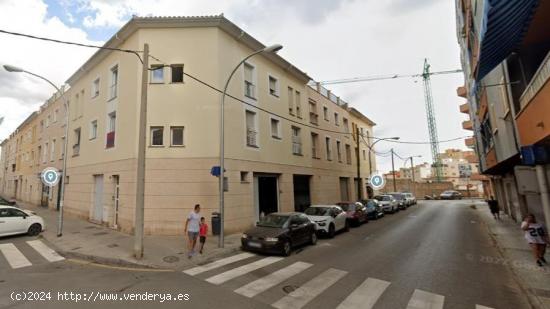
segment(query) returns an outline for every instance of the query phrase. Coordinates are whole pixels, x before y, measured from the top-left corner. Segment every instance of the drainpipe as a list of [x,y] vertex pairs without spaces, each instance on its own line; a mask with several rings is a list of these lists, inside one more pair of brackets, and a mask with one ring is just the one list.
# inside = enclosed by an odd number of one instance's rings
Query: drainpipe
[[550,195],[548,187],[548,183],[545,169],[544,165],[536,165],[536,173],[539,186],[541,200],[542,202],[543,211],[545,218],[545,223],[547,228],[550,228]]

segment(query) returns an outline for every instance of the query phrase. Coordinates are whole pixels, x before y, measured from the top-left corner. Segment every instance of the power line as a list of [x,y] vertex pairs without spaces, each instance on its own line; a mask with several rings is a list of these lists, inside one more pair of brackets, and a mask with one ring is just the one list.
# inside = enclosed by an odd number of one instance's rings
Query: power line
[[[388,75],[378,75],[359,77],[348,78],[342,79],[322,81],[320,83],[321,85],[342,84],[346,83],[367,82],[374,81],[395,79],[402,78],[412,78],[423,77],[423,74],[390,74]],[[439,75],[444,74],[459,73],[463,71],[460,68],[455,70],[447,70],[443,71],[431,72],[430,75]]]

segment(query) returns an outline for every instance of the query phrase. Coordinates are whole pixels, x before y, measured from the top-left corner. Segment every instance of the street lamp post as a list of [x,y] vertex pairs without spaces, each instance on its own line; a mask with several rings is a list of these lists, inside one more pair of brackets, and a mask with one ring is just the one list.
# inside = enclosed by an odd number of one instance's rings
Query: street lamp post
[[275,44],[256,51],[246,57],[239,62],[232,71],[226,81],[222,95],[221,101],[220,112],[220,162],[219,185],[219,195],[220,231],[218,247],[223,248],[224,246],[224,191],[225,187],[224,174],[224,168],[225,164],[224,159],[225,154],[224,143],[225,134],[224,133],[224,112],[225,100],[227,89],[232,78],[235,73],[242,64],[252,57],[258,54],[266,52],[267,53],[275,53],[283,48],[283,46],[279,44]]
[[62,176],[62,180],[60,184],[61,188],[60,187],[59,206],[58,223],[57,236],[60,237],[62,236],[63,222],[63,212],[64,198],[65,186],[67,162],[67,152],[68,138],[69,116],[69,109],[68,102],[64,94],[64,87],[61,89],[52,82],[44,77],[31,72],[25,70],[21,68],[9,65],[3,65],[4,69],[9,72],[20,73],[26,73],[41,79],[45,81],[55,88],[57,92],[61,94],[65,108],[66,112],[65,113],[65,127],[64,152],[63,159]]
[[[391,137],[387,138],[379,138],[375,141],[369,146],[367,146],[369,149],[369,171],[370,177],[372,174],[372,165],[371,154],[374,150],[374,145],[379,142],[385,140],[398,140],[401,138],[399,137]],[[377,138],[371,137],[369,137],[375,139]],[[368,136],[367,138],[369,138]]]
[[[416,195],[416,190],[415,177],[414,173],[415,173],[414,167],[413,158],[418,158],[422,157],[421,155],[417,155],[415,156],[411,156],[406,159],[410,159],[411,165],[412,184],[413,188],[413,195],[417,196]],[[409,186],[409,191],[411,191],[410,187]]]

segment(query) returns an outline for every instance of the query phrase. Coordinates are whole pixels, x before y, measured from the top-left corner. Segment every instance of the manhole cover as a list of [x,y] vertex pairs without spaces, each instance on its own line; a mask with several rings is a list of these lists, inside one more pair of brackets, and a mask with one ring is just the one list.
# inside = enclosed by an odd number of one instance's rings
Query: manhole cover
[[106,246],[109,248],[114,248],[119,246],[116,244],[110,244]]
[[292,285],[287,285],[282,288],[284,292],[288,294],[289,293],[293,292],[294,291],[298,288],[298,286]]
[[99,232],[92,234],[95,236],[106,235],[109,233],[107,232]]
[[179,261],[180,259],[178,257],[174,256],[167,256],[163,258],[163,261],[167,263],[174,263]]

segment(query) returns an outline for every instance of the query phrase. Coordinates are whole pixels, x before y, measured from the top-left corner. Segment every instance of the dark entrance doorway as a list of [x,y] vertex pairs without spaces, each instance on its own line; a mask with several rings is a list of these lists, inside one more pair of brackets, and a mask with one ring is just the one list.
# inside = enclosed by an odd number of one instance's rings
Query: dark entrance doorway
[[266,215],[278,211],[278,193],[277,176],[257,176],[258,190],[258,215]]
[[61,177],[59,182],[58,185],[57,201],[56,205],[56,209],[58,210],[60,209],[61,195],[61,190],[63,179],[63,177]]
[[305,175],[293,175],[294,195],[294,210],[302,213],[305,209],[311,205],[310,190],[310,180],[311,176]]
[[366,187],[368,198],[373,198],[374,194],[374,192],[372,188],[373,187],[368,186]]
[[41,201],[40,205],[43,207],[48,207],[48,203],[50,187],[43,184],[42,183]]

